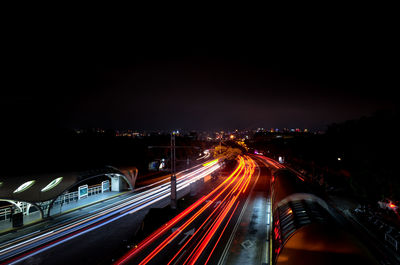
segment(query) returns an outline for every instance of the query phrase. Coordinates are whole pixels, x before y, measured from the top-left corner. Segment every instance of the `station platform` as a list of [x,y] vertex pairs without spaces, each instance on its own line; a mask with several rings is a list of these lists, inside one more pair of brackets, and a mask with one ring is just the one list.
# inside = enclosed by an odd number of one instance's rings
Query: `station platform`
[[[66,202],[54,204],[50,211],[50,217],[54,217],[65,214],[69,212],[75,211],[112,198],[122,194],[125,192],[108,191],[103,193],[94,194],[85,198],[77,200],[73,200]],[[28,214],[23,214],[23,227],[28,226],[43,220],[41,217],[40,211],[37,210]],[[21,227],[15,228],[14,229],[10,214],[5,214],[4,218],[0,222],[0,234],[5,233],[11,231],[15,229],[21,229]]]

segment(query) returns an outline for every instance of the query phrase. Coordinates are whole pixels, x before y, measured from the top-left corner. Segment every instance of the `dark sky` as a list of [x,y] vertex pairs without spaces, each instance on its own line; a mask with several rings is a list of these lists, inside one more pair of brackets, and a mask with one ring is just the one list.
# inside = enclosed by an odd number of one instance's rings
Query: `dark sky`
[[183,18],[169,13],[140,15],[139,9],[130,15],[124,14],[121,21],[116,13],[110,17],[105,12],[95,18],[83,16],[79,20],[70,15],[60,18],[35,16],[29,19],[15,19],[5,24],[3,58],[3,95],[1,101],[2,125],[8,127],[48,128],[55,127],[87,127],[153,129],[210,129],[272,127],[324,128],[328,124],[369,115],[379,109],[396,107],[395,91],[398,87],[398,47],[394,18],[383,11],[372,8],[364,12],[356,8],[347,12],[323,11],[317,16],[301,13],[274,18],[269,16],[274,11],[259,12],[255,9],[224,16],[218,13],[211,18],[204,13],[198,14],[187,13]]

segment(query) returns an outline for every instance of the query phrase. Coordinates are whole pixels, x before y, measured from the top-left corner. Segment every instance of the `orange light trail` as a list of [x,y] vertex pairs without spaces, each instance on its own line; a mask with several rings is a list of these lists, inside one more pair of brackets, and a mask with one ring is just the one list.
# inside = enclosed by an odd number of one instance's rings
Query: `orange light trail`
[[[209,243],[212,238],[231,209],[238,198],[238,194],[242,193],[246,187],[247,181],[252,174],[252,170],[248,170],[241,180],[240,181],[235,188],[233,192],[236,191],[240,186],[239,192],[233,198],[225,209],[219,216],[216,220],[213,225],[209,230],[209,231],[205,236],[204,241],[202,238],[202,242],[189,263],[191,265],[195,263]],[[223,232],[222,232],[217,240],[217,242],[214,246],[206,262],[207,263],[211,256]],[[230,217],[223,230],[224,231],[229,222],[231,218],[232,217]],[[237,207],[236,205],[234,212],[233,210],[232,214],[232,216],[235,211]],[[246,181],[243,180],[246,179]]]
[[[250,161],[250,176],[253,175],[255,168],[255,164],[254,160],[250,159],[252,160],[248,160]],[[244,193],[246,191],[247,187],[250,182],[250,178],[247,178],[245,186],[242,193]]]
[[[215,213],[220,210],[219,208],[221,207],[223,203],[222,202],[226,201],[229,196],[231,196],[235,189],[236,191],[237,187],[239,187],[243,180],[243,176],[240,181],[234,186],[233,190],[230,191],[221,201],[221,202],[213,211],[202,224],[197,230],[192,237],[196,235]],[[190,240],[186,242],[181,248],[174,256],[170,261],[168,264],[171,264],[175,258],[179,255],[179,253],[183,251],[188,243],[190,242]],[[242,173],[240,171],[237,176],[238,176]],[[222,209],[222,211],[223,213],[225,208],[226,209],[226,205],[224,209]],[[223,190],[225,191],[228,187],[227,187]],[[221,214],[220,212],[219,217]],[[246,175],[246,170],[245,173]]]
[[218,163],[219,159],[216,159],[214,160],[203,164],[204,167],[213,165],[217,163]]
[[[238,193],[229,201],[220,214],[216,217],[214,221],[203,237],[201,239],[194,249],[197,251],[193,251],[187,258],[183,264],[194,264],[198,259],[203,252],[205,248],[209,245],[210,241],[215,235],[216,232],[219,228],[238,198],[238,194],[242,192],[245,187],[245,183],[244,180],[250,177],[249,172],[246,167],[245,175],[243,173],[242,177],[235,186],[230,192],[227,196],[232,195],[235,191],[239,189]],[[220,240],[218,238],[217,242]],[[227,225],[230,222],[228,221]]]
[[221,238],[224,233],[226,228],[230,222],[230,221],[233,216],[233,215],[235,212],[239,204],[239,200],[236,204],[236,205],[229,218],[216,242],[212,250],[211,250],[209,255],[205,263],[205,265],[207,264],[213,253]]
[[[146,264],[155,256],[167,245],[174,239],[185,229],[202,213],[213,203],[214,203],[219,196],[233,183],[234,179],[233,180],[233,181],[228,184],[218,195],[208,202],[200,209],[188,220],[176,230],[169,236],[160,244],[142,261],[138,264],[142,265]],[[241,163],[240,161],[241,168],[240,172],[236,176],[235,178],[240,175],[240,174],[244,167],[244,162],[242,158],[241,159]]]
[[[231,175],[226,178],[221,184],[206,196],[204,196],[197,201],[192,205],[170,221],[166,224],[158,229],[143,241],[139,245],[139,246],[126,254],[118,261],[114,264],[122,264],[145,248],[150,244],[156,240],[157,238],[170,229],[178,222],[186,216],[201,204],[216,193],[216,192],[220,191],[213,200],[211,200],[204,205],[198,212],[183,225],[173,233],[160,245],[149,254],[140,264],[145,264],[149,261],[156,255],[177,236],[197,217],[219,197],[237,178],[242,172],[245,167],[244,159],[241,157],[239,157],[239,164]],[[220,189],[225,186],[223,190]]]
[[[193,221],[197,218],[228,190],[227,189],[232,186],[228,193],[221,198],[219,203],[214,206],[212,213],[208,215],[201,225],[177,252],[167,264],[171,264],[177,258],[179,254],[183,252],[188,244],[198,233],[202,231],[205,226],[212,220],[210,227],[206,229],[206,233],[201,238],[191,253],[182,264],[194,264],[208,245],[225,220],[228,222],[223,226],[222,234],[224,232],[239,204],[239,194],[245,193],[255,169],[255,162],[249,157],[244,157],[240,156],[238,166],[220,185],[207,195],[201,198],[177,216],[154,232],[148,237],[140,243],[138,247],[130,251],[114,264],[123,264],[142,250],[147,247],[162,235],[176,225],[182,219],[192,213],[193,215],[152,250],[139,264],[146,264],[154,258],[158,254],[180,234],[191,225]],[[210,258],[216,246],[216,244],[208,257],[207,262]],[[217,163],[218,159],[205,164],[213,163]],[[217,238],[217,245],[222,235]],[[194,212],[197,207],[201,207],[200,208]],[[199,206],[206,202],[202,207]]]
[[199,247],[194,254],[194,255],[190,260],[189,264],[191,265],[195,263],[202,253],[203,251],[207,246],[211,239],[214,235],[216,231],[219,227],[222,222],[235,202],[235,200],[231,200],[228,205],[225,209],[219,216],[212,227],[211,227],[209,232],[206,234],[204,240],[202,240],[200,245]]

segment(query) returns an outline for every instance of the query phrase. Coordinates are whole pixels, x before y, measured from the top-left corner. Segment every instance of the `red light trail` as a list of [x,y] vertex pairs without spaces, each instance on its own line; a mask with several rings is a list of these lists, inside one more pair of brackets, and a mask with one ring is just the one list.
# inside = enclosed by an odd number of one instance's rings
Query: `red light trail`
[[[148,264],[158,255],[164,250],[171,244],[176,244],[177,251],[173,253],[169,259],[168,264],[173,264],[179,262],[179,264],[195,264],[200,258],[204,258],[204,252],[208,255],[204,265],[209,261],[223,233],[227,227],[240,203],[242,194],[246,191],[256,167],[255,163],[249,156],[240,156],[238,160],[238,164],[234,171],[219,185],[207,195],[201,198],[174,218],[154,232],[139,244],[137,247],[126,254],[114,264],[124,264],[128,263],[141,264]],[[181,242],[186,240],[182,246],[179,246],[177,238],[184,233],[187,234]],[[214,242],[213,248],[209,252],[205,251],[207,247],[211,246],[211,242]],[[187,230],[194,231],[188,238]],[[173,228],[175,228],[170,235],[166,234]],[[151,248],[151,250],[148,254],[145,250]],[[218,239],[215,235],[219,235]]]

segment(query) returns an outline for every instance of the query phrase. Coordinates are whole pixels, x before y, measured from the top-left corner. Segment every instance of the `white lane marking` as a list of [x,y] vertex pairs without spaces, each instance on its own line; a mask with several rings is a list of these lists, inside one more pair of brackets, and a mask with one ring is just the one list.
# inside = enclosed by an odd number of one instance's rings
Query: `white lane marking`
[[250,200],[251,195],[258,180],[261,171],[257,163],[256,163],[258,170],[258,174],[256,179],[249,193],[249,195],[243,207],[239,217],[236,223],[229,239],[223,251],[220,259],[218,263],[218,265],[226,264],[225,263],[226,259],[228,255],[228,253],[234,237],[240,224],[243,217],[245,211]]
[[254,246],[254,243],[253,242],[249,240],[246,240],[242,242],[241,245],[244,249],[246,249],[250,248]]
[[183,239],[177,244],[180,245],[185,242],[188,237],[193,235],[195,231],[195,228],[192,228],[192,229],[185,233],[183,234],[185,235]]

